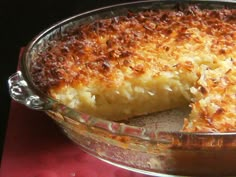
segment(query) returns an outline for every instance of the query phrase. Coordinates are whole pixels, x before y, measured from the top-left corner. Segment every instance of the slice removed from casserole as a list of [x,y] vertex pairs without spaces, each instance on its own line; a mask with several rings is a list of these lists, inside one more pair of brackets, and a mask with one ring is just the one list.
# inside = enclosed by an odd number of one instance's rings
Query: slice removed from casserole
[[236,15],[236,11],[224,9],[218,10],[201,10],[194,6],[190,6],[182,10],[150,10],[129,14],[123,16],[100,20],[71,29],[56,39],[49,41],[47,49],[39,53],[32,63],[32,75],[37,86],[53,98],[76,110],[106,119],[115,121],[127,119],[137,116],[184,106],[190,105],[192,109],[190,117],[185,119],[183,131],[198,132],[227,132],[236,130]]

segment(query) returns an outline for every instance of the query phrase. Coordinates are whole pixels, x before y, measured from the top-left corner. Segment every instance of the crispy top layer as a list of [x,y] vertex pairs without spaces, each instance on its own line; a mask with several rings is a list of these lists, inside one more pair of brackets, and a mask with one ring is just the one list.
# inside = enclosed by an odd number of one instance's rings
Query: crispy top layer
[[55,88],[65,84],[79,84],[86,85],[92,82],[98,82],[106,85],[109,87],[119,86],[123,80],[130,76],[138,76],[149,73],[153,77],[158,77],[162,71],[174,71],[183,68],[190,71],[193,65],[190,61],[200,64],[203,63],[217,63],[217,60],[231,58],[236,55],[236,10],[223,9],[219,10],[202,10],[195,6],[189,6],[188,8],[180,10],[148,10],[136,13],[129,12],[126,16],[122,16],[100,20],[74,28],[65,33],[59,38],[49,41],[48,46],[45,50],[39,53],[32,63],[32,74],[35,84],[41,89],[46,92],[51,88]]

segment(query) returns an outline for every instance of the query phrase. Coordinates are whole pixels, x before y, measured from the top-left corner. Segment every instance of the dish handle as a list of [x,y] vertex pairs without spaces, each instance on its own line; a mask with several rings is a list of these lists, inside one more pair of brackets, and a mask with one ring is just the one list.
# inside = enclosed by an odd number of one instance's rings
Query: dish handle
[[45,110],[46,105],[47,105],[45,101],[37,95],[29,88],[27,83],[24,79],[22,75],[21,71],[17,71],[17,72],[10,76],[8,80],[9,90],[11,98],[17,102],[22,104],[32,109],[39,110]]

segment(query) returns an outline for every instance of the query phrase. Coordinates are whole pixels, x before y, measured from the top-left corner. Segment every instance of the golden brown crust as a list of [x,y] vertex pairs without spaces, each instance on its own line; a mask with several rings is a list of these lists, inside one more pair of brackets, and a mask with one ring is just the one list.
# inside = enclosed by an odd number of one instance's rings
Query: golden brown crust
[[[84,83],[88,82],[90,77],[98,77],[101,79],[112,79],[115,70],[119,67],[123,68],[128,67],[136,74],[142,73],[147,69],[143,61],[143,65],[131,66],[134,62],[133,57],[135,57],[135,50],[141,45],[148,42],[156,42],[157,52],[160,50],[168,52],[175,45],[180,45],[191,39],[192,33],[187,30],[193,28],[201,29],[202,34],[206,36],[213,36],[214,40],[210,47],[211,52],[217,55],[222,55],[226,56],[235,49],[236,14],[236,10],[200,10],[195,6],[191,6],[182,11],[151,11],[153,10],[137,13],[130,13],[126,16],[116,17],[110,19],[100,20],[87,25],[83,25],[78,28],[71,31],[62,38],[58,40],[45,51],[41,53],[35,63],[33,63],[32,72],[35,82],[42,89],[57,85],[63,82],[68,83],[77,80]],[[167,38],[173,38],[175,39],[169,47],[164,45],[170,40]],[[197,44],[199,39],[194,37]],[[147,62],[148,58],[141,58]]]
[[[118,87],[123,84],[123,80],[130,76],[137,77],[150,73],[153,78],[158,77],[164,72],[173,72],[178,71],[189,73],[188,78],[181,83],[196,87],[198,94],[192,94],[194,98],[193,111],[190,116],[195,120],[190,123],[186,119],[183,131],[236,131],[236,126],[235,115],[236,109],[234,105],[227,107],[228,102],[235,103],[235,90],[235,71],[236,45],[236,10],[220,9],[222,10],[201,10],[196,6],[190,6],[185,9],[179,10],[149,10],[137,13],[131,12],[124,16],[101,20],[75,28],[64,34],[62,38],[50,42],[49,47],[44,51],[39,54],[32,64],[32,74],[35,84],[47,93],[50,88],[59,89],[65,85],[88,85],[92,82],[98,82],[107,87]],[[215,68],[220,67],[221,60],[226,62],[231,57],[231,63],[226,72],[223,68],[218,70],[221,72],[220,80],[213,81],[214,77],[218,77],[210,72],[209,77],[206,77],[206,85],[202,84],[200,79],[203,72],[207,72],[208,69],[198,68],[202,65],[209,65],[210,70],[215,71]],[[215,100],[218,106],[217,110],[209,115],[209,111],[206,107],[202,106],[203,98],[209,97],[213,100],[212,95],[219,93],[223,94],[222,100]],[[228,86],[219,91],[226,81]],[[223,121],[216,121],[217,126],[213,120],[220,119]],[[126,73],[121,76],[120,73]],[[191,73],[195,73],[194,77]]]
[[190,119],[185,119],[183,130],[191,132],[232,132],[236,131],[236,60],[231,58],[220,62],[221,66],[213,70],[207,69],[204,72],[197,82],[196,87],[200,88],[195,97],[196,101],[191,104],[192,110],[190,115]]

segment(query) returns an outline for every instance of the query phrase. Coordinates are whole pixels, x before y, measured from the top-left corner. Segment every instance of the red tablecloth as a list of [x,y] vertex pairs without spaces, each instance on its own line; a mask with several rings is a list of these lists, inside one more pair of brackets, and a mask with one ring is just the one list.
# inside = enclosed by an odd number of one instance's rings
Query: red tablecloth
[[12,101],[11,106],[6,137],[5,142],[1,168],[0,175],[2,177],[144,177],[145,175],[140,174],[119,168],[106,163],[84,152],[76,145],[67,138],[50,118],[43,112],[31,110],[22,105]]

